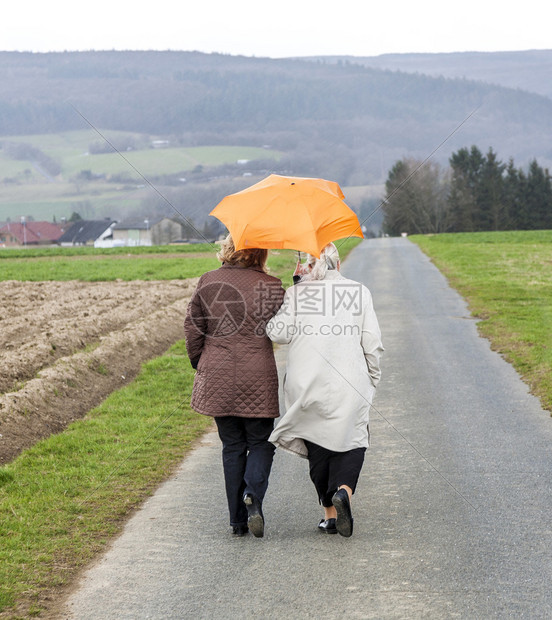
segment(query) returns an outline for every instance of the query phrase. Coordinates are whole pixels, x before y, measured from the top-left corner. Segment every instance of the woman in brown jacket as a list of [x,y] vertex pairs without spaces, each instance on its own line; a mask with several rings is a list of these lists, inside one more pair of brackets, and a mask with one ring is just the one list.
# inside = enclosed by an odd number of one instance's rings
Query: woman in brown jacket
[[279,417],[277,372],[271,342],[265,332],[266,324],[278,310],[285,294],[280,280],[266,273],[267,250],[259,249],[235,250],[232,238],[228,236],[221,244],[221,249],[217,256],[222,263],[221,267],[202,276],[189,304],[185,321],[186,347],[191,364],[197,371],[194,382],[191,405],[197,412],[214,417],[222,444],[223,466],[231,526],[235,535],[242,536],[250,530],[257,538],[264,535],[263,499],[267,488],[275,447],[267,440],[273,429],[274,418]]

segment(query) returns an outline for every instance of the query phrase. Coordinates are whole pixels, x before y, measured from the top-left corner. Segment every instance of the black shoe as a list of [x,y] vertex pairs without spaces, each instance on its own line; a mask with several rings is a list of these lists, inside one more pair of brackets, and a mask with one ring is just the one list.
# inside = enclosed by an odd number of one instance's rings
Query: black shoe
[[337,534],[336,522],[336,518],[331,518],[326,520],[322,519],[318,525],[318,530],[327,534]]
[[337,531],[341,536],[350,537],[353,532],[353,519],[348,494],[345,489],[339,489],[332,498],[332,503],[336,509],[337,513],[336,527]]
[[264,536],[264,519],[260,502],[253,494],[244,494],[244,500],[248,513],[248,524],[249,530],[254,536],[259,538]]
[[246,535],[249,531],[248,527],[245,523],[241,525],[234,526],[232,527],[233,531],[232,534],[238,537],[242,537]]

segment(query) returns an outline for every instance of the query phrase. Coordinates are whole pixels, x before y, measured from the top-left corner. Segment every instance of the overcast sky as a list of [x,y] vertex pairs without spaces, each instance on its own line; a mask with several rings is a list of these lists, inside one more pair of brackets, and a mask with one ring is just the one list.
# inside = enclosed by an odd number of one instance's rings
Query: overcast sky
[[74,0],[11,0],[4,3],[0,23],[0,51],[122,50],[181,50],[276,58],[289,56],[334,55],[372,56],[386,53],[523,50],[534,49],[552,49],[552,32],[546,0],[526,0],[522,3],[491,0],[464,0],[457,2],[438,0],[379,0],[274,0],[156,0],[145,3],[137,0],[96,0],[90,3]]

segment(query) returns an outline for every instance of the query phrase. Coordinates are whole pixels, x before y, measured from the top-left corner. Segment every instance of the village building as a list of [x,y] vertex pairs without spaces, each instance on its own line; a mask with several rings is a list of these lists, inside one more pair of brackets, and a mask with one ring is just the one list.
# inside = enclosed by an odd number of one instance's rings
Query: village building
[[102,220],[77,220],[57,241],[60,246],[87,246],[102,247],[101,243],[112,240],[112,228],[117,222],[109,218]]
[[181,238],[182,234],[182,227],[180,223],[170,218],[164,217],[156,217],[154,218],[139,218],[118,222],[113,228],[113,246],[138,246],[167,245]]
[[23,221],[21,222],[6,222],[0,229],[0,247],[51,245],[57,243],[59,238],[63,235],[65,227],[45,221]]

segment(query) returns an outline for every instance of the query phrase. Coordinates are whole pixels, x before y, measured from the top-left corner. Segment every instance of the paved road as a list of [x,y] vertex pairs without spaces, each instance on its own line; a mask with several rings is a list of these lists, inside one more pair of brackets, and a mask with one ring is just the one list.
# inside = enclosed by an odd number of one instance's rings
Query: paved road
[[427,258],[407,239],[379,239],[364,242],[353,251],[342,271],[372,289],[386,349],[382,378],[371,421],[372,440],[354,504],[355,534],[349,539],[317,533],[319,509],[307,472],[306,461],[278,452],[265,505],[266,538],[233,539],[228,532],[218,438],[209,433],[176,474],[139,511],[103,559],[87,573],[81,587],[68,602],[66,616],[80,619],[255,618],[552,618],[552,420],[510,367],[479,336],[465,305]]

